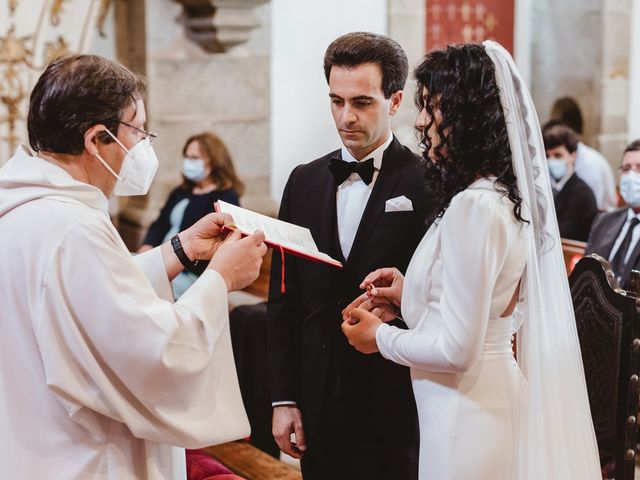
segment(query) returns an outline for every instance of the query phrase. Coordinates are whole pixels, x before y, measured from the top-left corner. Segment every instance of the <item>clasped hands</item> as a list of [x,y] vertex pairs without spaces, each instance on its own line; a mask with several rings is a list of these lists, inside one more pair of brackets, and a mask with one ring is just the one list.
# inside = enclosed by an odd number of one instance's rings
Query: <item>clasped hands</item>
[[[191,260],[209,260],[208,268],[216,270],[226,282],[229,291],[241,289],[249,285],[258,278],[263,257],[267,250],[264,233],[260,231],[254,233],[243,238],[233,223],[233,219],[230,215],[221,213],[211,213],[202,218],[192,226],[179,234],[185,252]],[[223,231],[223,227],[227,227],[233,233],[227,234]]]
[[379,351],[376,341],[376,331],[383,322],[388,322],[398,317],[400,311],[404,277],[397,268],[383,268],[374,271],[365,277],[360,286],[365,292],[348,305],[342,312],[343,317],[342,330],[352,346],[362,353],[369,354]]

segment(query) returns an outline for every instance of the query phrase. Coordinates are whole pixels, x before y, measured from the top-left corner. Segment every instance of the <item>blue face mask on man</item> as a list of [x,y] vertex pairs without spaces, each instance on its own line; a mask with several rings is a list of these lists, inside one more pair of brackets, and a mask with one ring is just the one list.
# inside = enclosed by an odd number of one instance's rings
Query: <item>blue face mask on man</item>
[[628,206],[632,207],[640,207],[640,173],[633,171],[629,171],[620,176],[620,193]]
[[554,179],[555,181],[559,181],[567,175],[568,169],[568,160],[565,158],[548,158],[548,167],[550,174]]

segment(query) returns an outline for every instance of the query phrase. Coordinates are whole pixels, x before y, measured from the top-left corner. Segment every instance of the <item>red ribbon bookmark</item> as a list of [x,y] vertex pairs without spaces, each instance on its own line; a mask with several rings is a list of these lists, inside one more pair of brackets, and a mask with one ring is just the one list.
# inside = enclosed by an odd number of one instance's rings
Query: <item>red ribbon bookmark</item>
[[281,255],[281,293],[284,294],[286,289],[285,286],[285,256],[283,248],[280,244],[279,248]]

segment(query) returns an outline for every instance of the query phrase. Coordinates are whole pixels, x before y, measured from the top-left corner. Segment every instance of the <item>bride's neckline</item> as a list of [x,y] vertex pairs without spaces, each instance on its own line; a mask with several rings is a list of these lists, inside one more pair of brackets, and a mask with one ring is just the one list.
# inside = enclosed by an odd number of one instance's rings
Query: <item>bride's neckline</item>
[[472,188],[481,186],[483,187],[487,185],[484,185],[488,183],[490,184],[492,188],[497,178],[496,176],[485,176],[487,177],[482,177],[477,179],[473,182],[470,184],[468,188]]

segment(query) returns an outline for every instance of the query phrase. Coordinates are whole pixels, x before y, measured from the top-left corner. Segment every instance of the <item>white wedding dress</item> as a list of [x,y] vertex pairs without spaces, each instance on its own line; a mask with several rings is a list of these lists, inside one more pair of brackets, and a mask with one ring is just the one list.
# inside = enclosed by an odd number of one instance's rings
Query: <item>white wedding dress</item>
[[[509,53],[496,42],[484,41],[485,51],[494,63],[517,184],[522,199],[521,214],[527,223],[515,221],[512,203],[496,190],[492,178],[482,178],[454,197],[442,218],[434,223],[417,248],[406,275],[402,301],[402,315],[410,329],[405,331],[383,323],[376,332],[376,340],[383,357],[410,367],[420,423],[420,480],[601,480],[598,452],[591,416],[573,308],[565,268],[541,133],[534,103]],[[502,318],[521,281],[515,316]],[[518,364],[511,354],[511,334],[517,330]]]
[[432,226],[418,247],[407,270],[402,299],[402,315],[410,330],[401,330],[384,324],[377,331],[377,342],[383,357],[410,367],[420,426],[420,478],[427,480],[463,479],[486,480],[508,480],[516,478],[516,444],[520,406],[526,381],[512,355],[511,340],[514,322],[511,317],[500,317],[507,308],[522,276],[525,263],[522,224],[514,219],[512,202],[494,189],[493,179],[481,179],[456,196],[440,221]]

